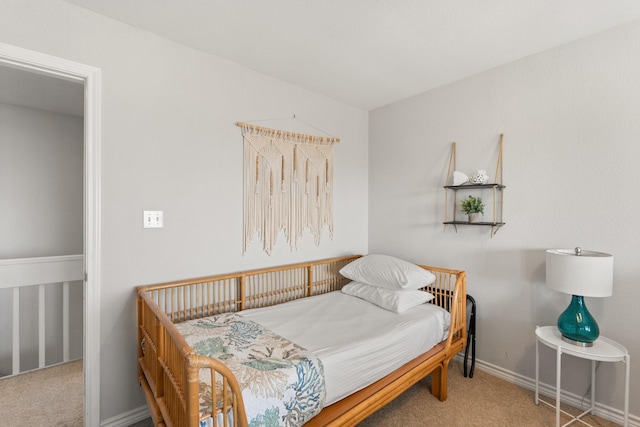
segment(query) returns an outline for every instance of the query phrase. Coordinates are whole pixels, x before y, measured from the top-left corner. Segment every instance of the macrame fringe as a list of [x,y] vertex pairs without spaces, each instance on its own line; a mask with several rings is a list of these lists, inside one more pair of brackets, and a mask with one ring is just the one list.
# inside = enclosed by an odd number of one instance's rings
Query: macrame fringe
[[244,242],[243,251],[246,252],[249,243],[257,233],[262,241],[264,251],[271,255],[278,234],[283,230],[291,248],[296,250],[298,241],[307,227],[311,230],[316,246],[320,243],[322,228],[326,225],[333,237],[333,145],[338,139],[305,135],[243,124],[238,124],[242,129],[244,145]]

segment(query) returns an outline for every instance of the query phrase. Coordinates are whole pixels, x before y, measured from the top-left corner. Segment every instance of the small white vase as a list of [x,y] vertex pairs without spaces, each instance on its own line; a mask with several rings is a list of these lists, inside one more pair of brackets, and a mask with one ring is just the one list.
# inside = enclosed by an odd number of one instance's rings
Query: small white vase
[[469,181],[473,184],[484,184],[488,183],[489,179],[489,177],[486,172],[485,170],[478,170],[477,172],[470,177],[469,176]]
[[469,181],[469,177],[465,174],[459,171],[455,171],[454,170],[453,175],[452,185],[457,186],[467,183]]
[[475,223],[480,221],[480,214],[478,213],[469,213],[468,216],[468,222],[471,223]]

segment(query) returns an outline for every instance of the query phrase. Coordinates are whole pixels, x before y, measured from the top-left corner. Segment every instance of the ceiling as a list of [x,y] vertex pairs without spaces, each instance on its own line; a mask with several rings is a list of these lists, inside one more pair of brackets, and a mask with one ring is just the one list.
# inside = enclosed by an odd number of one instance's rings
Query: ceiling
[[595,33],[640,18],[640,0],[300,0],[63,0],[196,49],[216,55],[270,76],[351,105],[370,110]]
[[0,103],[48,111],[80,117],[84,115],[84,85],[76,81],[72,81],[15,68],[5,65],[0,65]]
[[221,57],[276,78],[355,106],[370,110],[449,83],[640,17],[640,0],[319,0],[64,0],[166,38]]

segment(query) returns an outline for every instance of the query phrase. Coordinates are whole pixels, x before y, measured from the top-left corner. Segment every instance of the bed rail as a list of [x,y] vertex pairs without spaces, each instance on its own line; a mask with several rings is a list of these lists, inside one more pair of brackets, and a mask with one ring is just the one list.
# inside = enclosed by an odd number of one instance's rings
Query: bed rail
[[[228,274],[141,287],[137,288],[138,312],[138,336],[139,380],[148,402],[155,425],[197,427],[200,419],[200,398],[206,398],[213,401],[204,417],[211,416],[213,426],[248,426],[241,393],[235,378],[223,363],[215,359],[197,355],[178,332],[173,323],[224,313],[278,304],[296,299],[338,290],[350,281],[339,274],[340,269],[361,256],[357,255]],[[436,282],[426,289],[436,296],[432,302],[450,311],[452,316],[449,338],[433,352],[438,357],[427,357],[411,366],[406,365],[384,379],[327,408],[311,420],[311,425],[354,425],[384,405],[423,377],[433,372],[432,393],[442,400],[446,399],[447,367],[450,359],[464,348],[466,340],[466,277],[463,271],[421,266],[436,274]],[[210,396],[200,396],[199,375],[203,369],[212,377],[211,384],[217,384]]]
[[[451,346],[459,340],[466,343],[466,272],[458,270],[454,270],[422,265],[419,266],[433,273],[436,277],[435,283],[425,289],[436,297],[430,302],[445,309],[451,313],[451,320],[450,333],[447,340],[447,346]],[[461,350],[452,349],[456,354]]]
[[430,271],[437,277],[434,284],[425,288],[436,297],[431,302],[449,311],[451,315],[451,320],[449,332],[443,351],[444,355],[443,366],[432,377],[432,394],[442,401],[447,400],[448,364],[454,356],[465,348],[467,338],[466,315],[466,272],[422,265],[420,266]]

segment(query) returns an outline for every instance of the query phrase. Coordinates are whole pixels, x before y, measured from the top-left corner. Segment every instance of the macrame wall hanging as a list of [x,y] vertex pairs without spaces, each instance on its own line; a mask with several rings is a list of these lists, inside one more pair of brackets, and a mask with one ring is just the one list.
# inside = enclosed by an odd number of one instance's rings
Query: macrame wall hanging
[[322,228],[326,225],[332,238],[333,232],[333,144],[339,142],[339,138],[312,136],[262,127],[239,122],[237,126],[241,127],[244,141],[244,237],[243,253],[247,251],[247,247],[256,234],[261,238],[265,252],[270,256],[278,234],[283,230],[291,249],[297,249],[297,242],[306,228],[310,229],[317,246],[320,241]]

